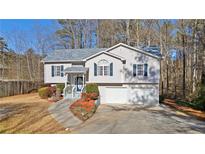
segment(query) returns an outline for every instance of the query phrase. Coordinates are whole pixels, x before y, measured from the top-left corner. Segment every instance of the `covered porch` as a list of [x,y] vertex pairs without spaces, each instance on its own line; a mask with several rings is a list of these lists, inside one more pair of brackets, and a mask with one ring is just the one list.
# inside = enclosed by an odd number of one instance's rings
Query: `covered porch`
[[69,98],[73,99],[75,98],[79,98],[81,93],[84,91],[85,84],[87,79],[87,76],[88,68],[82,67],[69,67],[64,70],[64,74],[66,77],[64,92],[64,98]]

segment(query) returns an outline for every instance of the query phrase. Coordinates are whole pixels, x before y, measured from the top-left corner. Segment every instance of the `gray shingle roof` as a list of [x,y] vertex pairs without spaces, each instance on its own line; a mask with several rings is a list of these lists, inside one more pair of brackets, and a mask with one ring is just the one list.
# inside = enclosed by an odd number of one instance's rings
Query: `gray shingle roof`
[[149,46],[151,47],[147,47],[141,48],[142,50],[154,55],[159,56],[157,57],[161,57],[162,56],[160,52],[160,48],[157,46]]
[[70,61],[68,60],[74,61],[78,61],[83,60],[83,59],[88,57],[101,51],[103,51],[107,49],[105,48],[86,48],[84,49],[69,49],[55,50],[55,51],[48,54],[44,59],[44,61],[48,61],[46,62],[53,61],[66,61],[64,60]]
[[[56,50],[48,54],[43,60],[45,62],[63,61],[80,61],[94,54],[98,53],[102,51],[104,51],[108,48],[85,48],[83,49],[66,49]],[[161,49],[155,48],[142,48],[140,49],[148,53],[149,53],[158,57],[161,57],[160,50]]]
[[66,67],[68,68],[64,69],[64,72],[67,73],[86,73],[88,69],[89,68],[81,67]]

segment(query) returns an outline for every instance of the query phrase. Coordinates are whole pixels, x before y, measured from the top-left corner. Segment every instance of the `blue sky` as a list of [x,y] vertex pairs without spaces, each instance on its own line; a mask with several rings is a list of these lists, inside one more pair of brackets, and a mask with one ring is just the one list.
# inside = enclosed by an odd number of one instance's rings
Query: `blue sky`
[[[46,19],[4,19],[6,20],[0,19],[0,36],[4,37],[9,47],[17,52],[18,52],[19,49],[16,49],[15,45],[14,44],[14,40],[12,40],[12,39],[16,32],[18,32],[18,37],[19,36],[22,36],[20,35],[19,34],[23,33],[25,34],[21,37],[25,37],[26,41],[31,42],[34,44],[35,44],[37,39],[36,38],[35,40],[37,31],[36,32],[36,27],[40,27],[40,31],[45,35],[49,35],[55,33],[56,30],[60,28],[60,26],[57,21],[58,20]],[[95,46],[96,42],[96,41],[97,40],[93,39],[92,46]],[[176,20],[171,20],[172,23],[176,22]],[[26,48],[22,48],[22,50],[26,50]],[[95,37],[93,34],[93,38],[95,38]]]
[[[58,28],[62,27],[58,24],[57,20],[47,19],[36,19],[38,20],[32,19],[15,19],[1,20],[0,18],[0,36],[1,36],[6,40],[9,47],[19,53],[19,48],[17,49],[14,44],[14,40],[11,38],[16,34],[21,37],[21,36],[29,42],[33,42],[34,45],[35,43],[36,39],[36,26],[41,28],[41,33],[44,33],[42,34],[47,35],[55,33]],[[93,39],[92,44],[93,48],[96,44],[96,39]],[[27,48],[22,48],[21,50],[27,50]],[[95,34],[93,32],[93,38],[95,38]],[[23,35],[20,34],[22,33]]]
[[35,33],[35,30],[32,30],[37,26],[43,28],[53,27],[48,30],[43,32],[48,34],[50,33],[54,33],[59,25],[58,24],[56,20],[46,19],[8,19],[2,20],[1,18],[0,23],[0,36],[4,37],[6,40],[10,48],[14,48],[13,44],[12,46],[12,41],[7,37],[11,37],[12,35],[12,31],[19,31],[23,32],[27,34],[27,39],[29,39],[29,41],[32,41],[34,37]]
[[22,30],[28,31],[32,31],[33,26],[38,25],[45,26],[49,26],[53,24],[57,24],[57,21],[56,20],[48,19],[0,19],[0,34],[5,32],[13,30],[15,28],[20,28]]
[[0,24],[2,29],[0,30],[4,32],[5,31],[7,31],[13,29],[14,25],[15,27],[19,27],[23,30],[30,30],[35,23],[41,24],[42,25],[46,25],[51,23],[53,21],[51,20],[42,20],[26,19],[8,19],[4,20],[0,20]]

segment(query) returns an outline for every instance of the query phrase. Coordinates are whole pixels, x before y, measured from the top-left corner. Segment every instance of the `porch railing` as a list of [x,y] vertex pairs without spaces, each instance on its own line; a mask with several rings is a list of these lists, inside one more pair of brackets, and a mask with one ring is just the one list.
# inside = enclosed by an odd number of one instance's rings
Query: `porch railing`
[[66,86],[63,90],[64,96],[64,98],[69,98],[70,97],[71,99],[72,94],[72,90],[73,86],[71,85]]
[[85,91],[85,86],[83,86],[81,90],[81,93],[84,93]]
[[68,85],[68,86],[64,88],[63,92],[64,94],[64,98],[79,98],[81,93],[84,92],[85,92],[85,87],[83,86],[80,92],[78,90],[77,92],[77,87],[74,85]]
[[72,91],[72,98],[75,98],[76,97],[76,93],[77,89],[76,86],[73,86]]

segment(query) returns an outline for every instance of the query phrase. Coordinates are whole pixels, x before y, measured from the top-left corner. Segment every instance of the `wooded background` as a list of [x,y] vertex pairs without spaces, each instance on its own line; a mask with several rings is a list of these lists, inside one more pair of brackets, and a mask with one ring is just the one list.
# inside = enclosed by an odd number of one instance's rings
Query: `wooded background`
[[[194,19],[186,20],[158,20],[154,19],[146,20],[141,19],[103,20],[73,20],[57,20],[58,28],[56,26],[44,27],[36,26],[33,30],[36,34],[32,42],[28,40],[25,33],[18,30],[6,35],[13,43],[12,47],[16,49],[11,49],[4,38],[0,36],[0,76],[1,80],[9,79],[16,80],[25,80],[41,82],[43,81],[43,67],[41,61],[44,56],[49,52],[56,49],[68,48],[107,48],[121,42],[133,46],[141,48],[143,47],[158,46],[163,57],[161,64],[160,94],[167,97],[188,99],[191,100],[199,96],[200,90],[204,83],[205,73],[205,20]],[[48,34],[44,32],[47,31],[55,28],[55,32]]]

